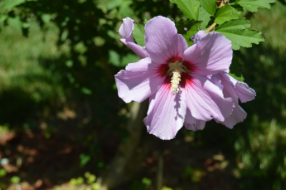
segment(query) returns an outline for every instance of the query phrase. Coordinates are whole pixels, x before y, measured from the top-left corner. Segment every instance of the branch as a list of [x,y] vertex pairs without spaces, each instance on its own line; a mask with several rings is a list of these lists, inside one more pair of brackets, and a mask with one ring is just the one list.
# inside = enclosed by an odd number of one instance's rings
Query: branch
[[[215,23],[212,24],[212,25],[207,28],[206,32],[208,33],[212,31],[213,29],[214,31],[214,27],[215,28],[217,24]],[[228,3],[230,2],[227,0],[222,0],[218,8],[220,8],[227,4]]]

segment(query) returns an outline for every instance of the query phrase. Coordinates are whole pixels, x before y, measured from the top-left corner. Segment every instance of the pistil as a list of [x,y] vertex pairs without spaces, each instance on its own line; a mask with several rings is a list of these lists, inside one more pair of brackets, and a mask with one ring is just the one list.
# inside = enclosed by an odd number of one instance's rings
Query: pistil
[[181,75],[179,70],[177,68],[174,72],[173,70],[173,75],[171,79],[171,86],[172,84],[171,89],[171,93],[178,93],[179,91],[179,84],[181,80]]

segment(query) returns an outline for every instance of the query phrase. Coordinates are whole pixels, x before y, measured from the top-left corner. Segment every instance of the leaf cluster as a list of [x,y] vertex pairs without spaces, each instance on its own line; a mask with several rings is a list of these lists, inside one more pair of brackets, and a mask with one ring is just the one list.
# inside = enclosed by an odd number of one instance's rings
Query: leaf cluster
[[[170,2],[175,3],[177,6],[183,13],[186,18],[184,19],[180,19],[176,24],[179,33],[183,34],[183,35],[190,46],[193,42],[191,38],[194,34],[200,30],[205,30],[205,28],[208,33],[214,31],[222,34],[232,42],[232,46],[233,50],[238,50],[242,47],[252,47],[252,44],[258,44],[264,41],[264,39],[261,34],[261,32],[251,29],[250,21],[246,20],[245,15],[246,12],[257,12],[258,8],[270,8],[271,3],[275,3],[275,0],[236,0],[232,1],[224,0],[220,1],[214,0],[170,0]],[[237,74],[236,77],[241,79],[240,74]],[[235,65],[238,64],[236,61]],[[238,73],[237,71],[234,72]]]

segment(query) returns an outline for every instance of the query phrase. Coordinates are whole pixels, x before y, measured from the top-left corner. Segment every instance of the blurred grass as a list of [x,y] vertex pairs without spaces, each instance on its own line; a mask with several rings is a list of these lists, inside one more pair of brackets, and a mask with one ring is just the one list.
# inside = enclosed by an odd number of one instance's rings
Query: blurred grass
[[12,26],[7,26],[0,35],[0,93],[14,89],[20,89],[27,93],[29,93],[34,101],[38,102],[46,99],[50,96],[55,96],[62,95],[62,91],[61,86],[57,85],[60,76],[55,76],[48,70],[43,67],[39,59],[44,58],[55,59],[59,57],[62,52],[58,51],[56,44],[57,36],[57,30],[55,26],[50,25],[49,29],[45,32],[41,31],[41,30],[36,22],[32,20],[28,39],[24,37],[20,31],[16,30]]
[[61,62],[54,62],[48,66],[44,66],[44,60],[58,60],[59,57],[64,54],[66,46],[60,49],[56,46],[56,42],[58,34],[57,28],[51,24],[42,30],[39,27],[39,26],[35,20],[31,19],[29,37],[24,37],[20,31],[8,25],[0,34],[0,103],[2,107],[0,111],[1,116],[0,121],[2,124],[8,122],[18,123],[29,119],[29,117],[36,114],[44,107],[49,107],[53,104],[57,104],[57,102],[65,100],[65,95],[63,87],[60,83],[62,75],[52,72],[52,68]]

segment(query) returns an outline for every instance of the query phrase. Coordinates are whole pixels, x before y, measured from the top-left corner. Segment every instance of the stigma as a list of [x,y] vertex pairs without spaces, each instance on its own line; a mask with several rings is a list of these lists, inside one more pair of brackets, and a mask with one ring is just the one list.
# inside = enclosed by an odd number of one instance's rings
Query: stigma
[[173,75],[171,79],[171,93],[173,94],[175,93],[176,95],[179,91],[179,84],[181,80],[181,75],[179,70],[175,70],[174,72],[173,70]]

